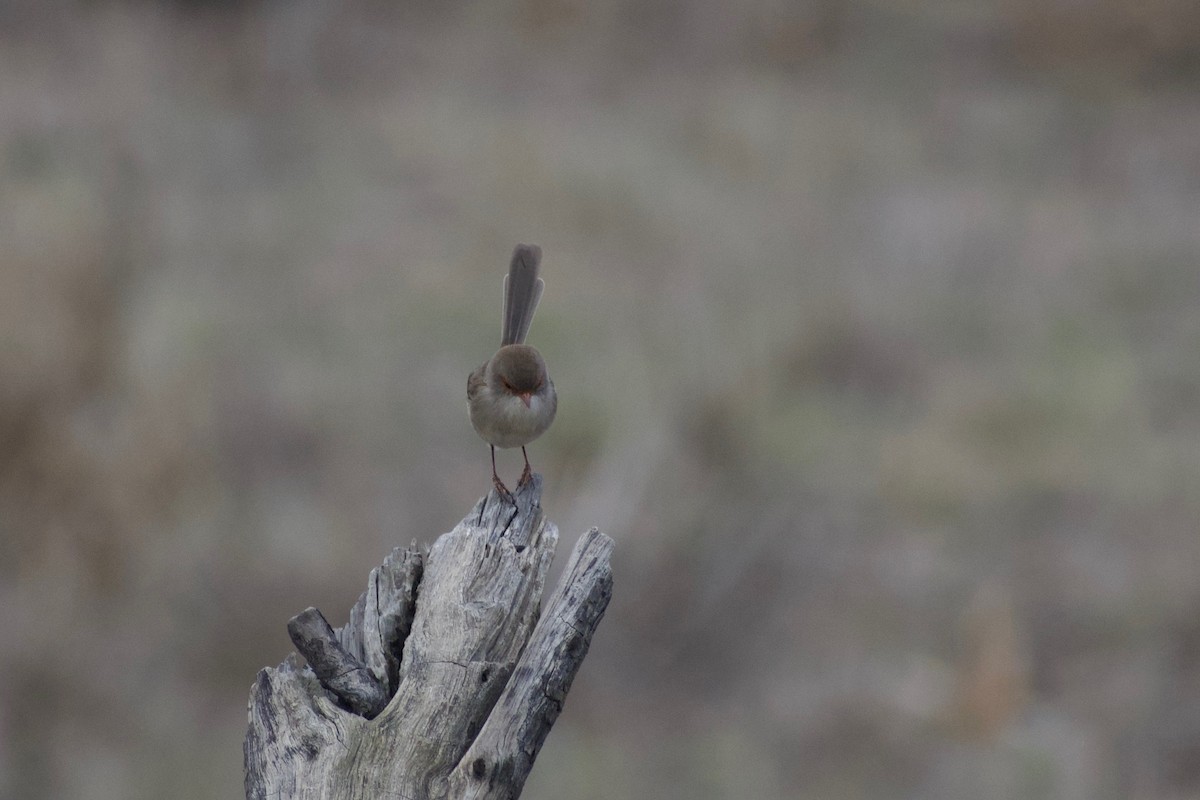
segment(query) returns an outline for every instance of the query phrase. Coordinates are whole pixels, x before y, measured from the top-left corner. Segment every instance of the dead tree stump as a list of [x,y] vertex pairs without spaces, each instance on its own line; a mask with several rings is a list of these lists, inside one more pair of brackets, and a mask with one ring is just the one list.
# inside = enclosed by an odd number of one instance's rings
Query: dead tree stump
[[559,533],[540,511],[541,475],[537,475],[509,501],[491,491],[454,530],[439,537],[426,556],[412,548],[397,548],[374,570],[346,625],[335,631],[313,607],[293,618],[288,629],[298,649],[277,667],[261,669],[250,694],[248,730],[244,746],[246,796],[251,800],[353,800],[459,798],[518,798],[542,743],[556,719],[611,595],[611,539],[594,528],[580,537],[557,589],[539,614],[546,575]]

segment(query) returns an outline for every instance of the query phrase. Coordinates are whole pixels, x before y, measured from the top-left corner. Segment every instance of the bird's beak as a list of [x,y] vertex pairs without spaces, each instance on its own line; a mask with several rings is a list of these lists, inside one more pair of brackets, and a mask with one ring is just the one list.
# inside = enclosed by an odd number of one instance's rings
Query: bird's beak
[[527,408],[530,407],[531,397],[532,392],[522,392],[517,394],[521,400]]

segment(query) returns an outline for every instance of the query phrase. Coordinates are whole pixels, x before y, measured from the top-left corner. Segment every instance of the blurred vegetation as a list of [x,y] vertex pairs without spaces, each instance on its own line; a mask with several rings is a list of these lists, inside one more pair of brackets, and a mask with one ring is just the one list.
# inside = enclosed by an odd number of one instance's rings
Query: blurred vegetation
[[1200,139],[1200,13],[1194,3],[816,0],[800,3],[510,1],[496,4],[14,0],[0,5],[0,663],[0,796],[8,798],[226,798],[239,793],[246,698],[255,671],[289,652],[284,621],[311,603],[338,622],[388,549],[447,531],[489,485],[487,451],[466,422],[465,377],[497,343],[500,277],[516,240],[545,247],[547,292],[530,338],[545,353],[560,394],[559,420],[530,453],[567,542],[594,523],[618,539],[616,598],[526,791],[526,798],[1091,798],[1200,796]]

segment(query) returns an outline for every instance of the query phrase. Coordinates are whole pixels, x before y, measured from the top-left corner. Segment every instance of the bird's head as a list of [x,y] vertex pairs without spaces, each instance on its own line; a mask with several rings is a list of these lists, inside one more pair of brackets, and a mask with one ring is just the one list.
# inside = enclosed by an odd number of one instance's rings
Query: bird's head
[[519,397],[528,408],[532,396],[542,390],[548,380],[545,362],[538,351],[531,346],[520,344],[502,346],[491,361],[491,382],[493,390]]

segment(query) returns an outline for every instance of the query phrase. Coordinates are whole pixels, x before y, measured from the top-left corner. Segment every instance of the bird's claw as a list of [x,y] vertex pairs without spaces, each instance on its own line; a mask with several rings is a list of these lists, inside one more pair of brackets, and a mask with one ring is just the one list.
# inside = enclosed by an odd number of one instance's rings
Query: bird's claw
[[498,477],[494,475],[493,480],[493,486],[501,498],[506,500],[516,506],[516,501],[512,494]]
[[533,474],[530,467],[527,463],[518,481],[517,488],[519,489],[531,482],[533,478]]

